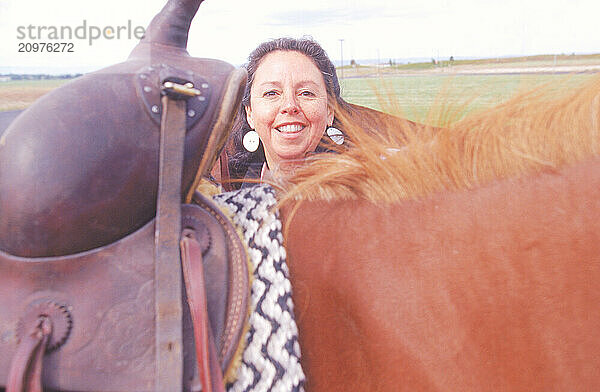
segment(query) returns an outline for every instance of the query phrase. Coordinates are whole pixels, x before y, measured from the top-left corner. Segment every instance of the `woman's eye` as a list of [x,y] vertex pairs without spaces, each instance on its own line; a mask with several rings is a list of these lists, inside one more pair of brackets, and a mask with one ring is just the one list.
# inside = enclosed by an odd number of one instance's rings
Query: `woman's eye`
[[311,91],[302,91],[300,94],[300,95],[305,96],[313,97],[316,95]]
[[268,91],[263,94],[263,97],[275,96],[277,93],[276,91],[272,90]]

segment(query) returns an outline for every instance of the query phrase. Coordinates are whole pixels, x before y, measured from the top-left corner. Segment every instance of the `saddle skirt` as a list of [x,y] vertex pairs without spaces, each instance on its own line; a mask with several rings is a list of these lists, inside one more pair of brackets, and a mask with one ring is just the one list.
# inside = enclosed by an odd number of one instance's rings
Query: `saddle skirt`
[[[50,318],[54,328],[44,360],[43,385],[52,389],[78,391],[149,391],[155,389],[155,318],[154,241],[155,219],[121,240],[102,247],[70,256],[32,259],[16,257],[0,251],[0,310],[0,382],[4,383],[17,353],[18,341],[24,338],[32,321],[42,313]],[[248,309],[248,267],[243,244],[235,242],[236,229],[219,210],[198,199],[202,204],[187,204],[182,207],[182,226],[195,233],[196,239],[204,247],[203,258],[208,314],[223,373],[229,372],[244,332]],[[184,307],[183,322],[184,390],[197,390],[199,382],[195,362],[193,325],[188,307]],[[229,233],[221,229],[224,223]]]

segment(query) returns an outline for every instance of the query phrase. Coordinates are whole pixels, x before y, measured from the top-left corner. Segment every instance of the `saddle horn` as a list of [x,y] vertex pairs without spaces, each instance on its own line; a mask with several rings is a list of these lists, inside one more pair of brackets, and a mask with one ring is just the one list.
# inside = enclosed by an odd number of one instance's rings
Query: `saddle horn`
[[217,156],[224,143],[242,93],[247,73],[222,61],[190,57],[186,50],[189,26],[202,0],[170,0],[151,22],[144,37],[133,50],[125,62],[82,76],[45,95],[14,120],[0,139],[0,250],[12,255],[24,257],[62,256],[81,252],[108,244],[136,230],[155,216],[158,179],[159,137],[161,112],[160,95],[161,82],[167,76],[191,81],[202,94],[188,100],[184,162],[182,178],[182,193],[187,193],[198,177],[198,170],[205,170]]
[[140,44],[151,43],[186,49],[189,29],[192,21],[200,5],[205,0],[169,0],[160,12],[153,18],[145,32],[144,37],[141,39]]

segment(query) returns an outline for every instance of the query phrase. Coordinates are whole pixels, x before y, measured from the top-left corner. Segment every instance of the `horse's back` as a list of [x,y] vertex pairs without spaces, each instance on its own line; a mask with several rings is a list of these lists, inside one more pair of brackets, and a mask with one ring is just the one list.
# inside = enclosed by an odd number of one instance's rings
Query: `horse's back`
[[312,390],[597,390],[600,386],[600,307],[600,160],[595,159],[553,174],[548,173],[518,180],[504,180],[476,190],[435,195],[427,199],[380,206],[364,201],[303,203],[291,222],[287,238],[287,245],[305,367]]

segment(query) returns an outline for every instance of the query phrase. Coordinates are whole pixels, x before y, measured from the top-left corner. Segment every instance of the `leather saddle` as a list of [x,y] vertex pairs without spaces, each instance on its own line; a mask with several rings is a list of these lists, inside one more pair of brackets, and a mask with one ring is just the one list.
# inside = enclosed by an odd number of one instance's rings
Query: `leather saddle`
[[232,373],[249,313],[249,273],[246,252],[234,226],[212,202],[194,191],[202,176],[208,173],[225,143],[245,85],[246,72],[221,61],[190,57],[186,50],[189,26],[202,0],[170,0],[152,22],[127,61],[79,78],[44,96],[17,117],[0,137],[0,389],[11,391],[63,390],[67,391],[196,390],[223,390],[223,376]]

